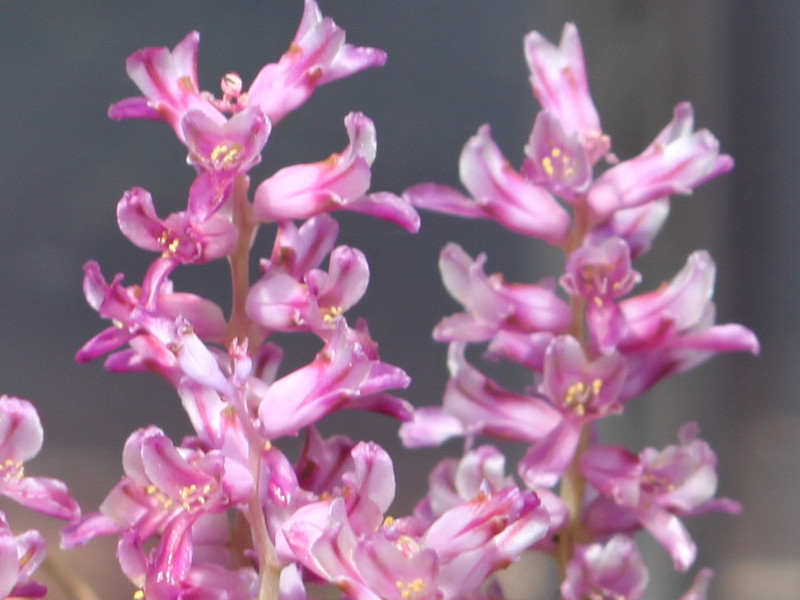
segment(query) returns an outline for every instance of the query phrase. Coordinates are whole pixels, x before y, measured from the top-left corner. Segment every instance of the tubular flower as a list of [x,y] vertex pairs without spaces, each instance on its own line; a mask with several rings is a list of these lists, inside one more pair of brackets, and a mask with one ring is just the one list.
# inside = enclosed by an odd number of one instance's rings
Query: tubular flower
[[633,208],[675,193],[688,194],[694,188],[705,182],[733,169],[733,160],[730,156],[719,153],[719,142],[708,130],[693,131],[693,109],[688,103],[681,103],[674,109],[674,118],[639,156],[612,167],[597,179],[588,194],[587,202],[597,222],[601,222],[617,210]]
[[400,434],[406,445],[414,447],[436,445],[452,436],[463,435],[470,439],[481,434],[489,434],[503,438],[535,442],[547,436],[561,420],[561,414],[542,397],[514,393],[504,389],[476,369],[466,361],[463,344],[454,343],[450,345],[448,364],[451,376],[446,388],[442,407],[416,409],[413,420],[402,425]]
[[533,488],[552,487],[564,473],[575,455],[584,425],[600,418],[623,411],[619,395],[625,380],[626,370],[624,359],[616,353],[601,356],[593,361],[588,360],[578,340],[570,336],[558,336],[547,349],[542,383],[538,390],[563,415],[557,425],[540,441],[534,443],[520,461],[519,468],[520,475],[528,486]]
[[563,600],[582,600],[586,598],[623,598],[627,600],[638,600],[643,597],[649,578],[647,569],[635,543],[631,538],[620,534],[613,537],[605,544],[593,544],[579,548],[574,559],[569,564],[565,580],[561,587],[561,592]]
[[140,118],[163,120],[170,124],[180,139],[185,140],[181,121],[190,110],[197,110],[218,126],[226,120],[225,113],[238,113],[250,106],[257,107],[267,120],[274,123],[306,101],[318,86],[350,75],[364,69],[385,64],[386,54],[374,48],[356,47],[344,43],[345,33],[329,18],[323,16],[314,0],[305,0],[305,7],[299,28],[289,49],[277,63],[268,64],[257,75],[249,91],[242,92],[240,78],[234,73],[227,74],[222,80],[223,99],[219,99],[200,91],[197,75],[197,53],[200,35],[196,32],[189,33],[171,52],[166,48],[149,48],[136,52],[128,58],[126,65],[129,76],[144,95],[126,99],[111,106],[108,115],[115,119]]
[[720,352],[747,352],[758,354],[760,347],[754,332],[738,324],[715,325],[715,306],[712,300],[716,267],[712,258],[704,250],[691,254],[685,266],[670,282],[651,292],[623,300],[619,305],[625,324],[624,332],[616,347],[627,359],[629,374],[622,396],[627,400],[644,392],[661,379],[671,374],[683,372],[694,367]]
[[410,379],[404,371],[379,360],[376,346],[364,329],[351,330],[340,322],[330,340],[311,363],[275,381],[260,398],[258,408],[261,434],[268,440],[287,435],[295,435],[303,428],[316,422],[333,411],[345,408],[356,408],[377,411],[407,421],[413,412],[409,404],[385,392],[387,389],[408,387]]
[[47,587],[31,579],[33,574],[45,558],[45,541],[39,532],[32,530],[16,536],[12,532],[4,514],[0,511],[0,598],[44,598],[47,593]]
[[524,41],[525,55],[531,74],[530,79],[533,91],[543,109],[553,115],[566,135],[576,135],[584,147],[588,160],[592,164],[607,154],[610,147],[610,140],[602,131],[598,114],[590,94],[581,42],[575,25],[570,23],[564,27],[558,48],[535,31],[528,34]]
[[172,260],[180,264],[200,264],[227,256],[234,248],[239,233],[229,219],[216,214],[201,221],[197,220],[191,212],[184,211],[171,214],[165,219],[160,219],[156,214],[151,195],[143,188],[133,188],[124,194],[117,207],[117,218],[121,232],[133,243],[140,248],[161,253],[162,258]]
[[[581,458],[581,468],[586,478],[606,499],[631,512],[633,517],[655,537],[670,553],[678,570],[686,570],[694,561],[696,553],[695,545],[679,517],[705,513],[711,511],[720,511],[736,514],[740,509],[739,504],[726,498],[713,498],[717,487],[716,456],[707,444],[698,438],[699,429],[696,423],[689,423],[681,428],[679,435],[680,445],[667,447],[661,451],[650,448],[643,450],[638,456],[619,446],[595,446],[588,449]],[[597,523],[589,526],[606,527],[610,524]],[[605,500],[597,499],[601,505]]]
[[394,222],[412,232],[419,230],[419,217],[414,209],[403,199],[386,192],[367,195],[371,177],[371,167],[376,155],[376,143],[375,128],[371,120],[361,113],[351,113],[344,119],[350,142],[341,153],[335,153],[322,162],[285,167],[260,184],[256,190],[253,207],[254,215],[261,221],[269,222],[290,219],[306,219],[324,212],[336,210],[346,210],[367,214]]
[[[247,311],[253,320],[269,331],[309,330],[327,338],[347,310],[359,301],[366,290],[369,278],[369,269],[364,255],[359,250],[345,246],[332,248],[339,228],[330,216],[323,214],[308,220],[299,229],[290,220],[280,223],[271,258],[262,262],[263,277],[251,287],[247,300]],[[328,272],[317,268],[330,252]]]
[[404,196],[416,207],[472,218],[484,218],[494,220],[510,230],[542,239],[553,244],[559,244],[565,239],[570,223],[569,215],[550,194],[545,188],[530,182],[511,168],[492,138],[488,126],[482,126],[474,137],[469,140],[462,151],[460,162],[460,176],[463,184],[470,193],[471,198],[450,187],[433,184],[421,184],[406,191]]
[[449,293],[467,309],[465,313],[460,313],[444,319],[434,329],[433,337],[439,341],[481,342],[491,339],[500,331],[511,331],[526,334],[542,331],[565,331],[570,322],[571,314],[568,305],[545,286],[506,283],[500,274],[486,275],[483,268],[486,257],[483,253],[474,261],[457,245],[452,243],[445,246],[440,255],[439,265],[443,282]]
[[48,515],[71,521],[80,517],[80,509],[62,481],[49,478],[25,476],[24,463],[36,456],[42,447],[43,431],[37,412],[30,402],[19,398],[3,395],[0,398],[0,493],[29,508]]

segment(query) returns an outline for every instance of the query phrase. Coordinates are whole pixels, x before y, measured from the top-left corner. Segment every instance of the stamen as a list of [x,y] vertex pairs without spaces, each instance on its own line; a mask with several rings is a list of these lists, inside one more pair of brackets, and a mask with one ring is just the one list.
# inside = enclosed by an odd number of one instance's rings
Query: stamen
[[425,583],[419,578],[418,578],[410,582],[400,581],[401,580],[396,581],[396,585],[401,595],[404,600],[412,600],[420,597],[425,590]]
[[239,158],[244,152],[244,150],[241,144],[224,142],[216,146],[211,153],[210,158],[215,168],[229,168],[234,165]]
[[330,323],[336,320],[343,312],[342,307],[336,306],[331,307],[323,308],[322,307],[321,311],[322,317],[324,322]]
[[573,409],[578,416],[585,416],[588,406],[600,395],[603,385],[603,381],[597,377],[588,385],[581,381],[575,382],[569,385],[563,399],[564,405]]

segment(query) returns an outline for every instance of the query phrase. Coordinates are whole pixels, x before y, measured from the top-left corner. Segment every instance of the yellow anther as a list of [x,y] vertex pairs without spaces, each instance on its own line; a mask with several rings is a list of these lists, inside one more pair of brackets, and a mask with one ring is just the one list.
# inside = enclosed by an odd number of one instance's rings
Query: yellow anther
[[195,91],[195,87],[191,77],[187,75],[179,78],[178,81],[179,86],[189,91]]
[[556,147],[551,150],[551,156],[555,158],[558,158],[561,154],[562,152],[560,148]]
[[324,322],[329,323],[333,322],[337,318],[343,313],[342,307],[336,306],[325,308],[320,310]]
[[548,156],[542,160],[542,165],[546,173],[549,177],[553,176],[555,172],[555,168],[554,168],[552,159]]
[[180,239],[173,236],[171,231],[165,229],[159,236],[157,239],[158,243],[165,248],[162,252],[162,258],[168,258],[175,255],[180,246]]
[[140,589],[139,589],[134,592],[133,597],[134,600],[144,600],[145,596],[144,591]]
[[210,156],[211,161],[217,166],[228,167],[235,163],[243,152],[243,147],[237,143],[221,143],[214,148]]
[[584,416],[588,405],[598,398],[603,386],[603,379],[596,378],[588,385],[580,381],[572,383],[567,389],[564,398],[564,404],[568,407],[572,408],[578,416]]
[[407,582],[398,580],[395,584],[400,592],[402,598],[406,600],[412,600],[420,597],[425,590],[425,584],[419,577],[411,582]]

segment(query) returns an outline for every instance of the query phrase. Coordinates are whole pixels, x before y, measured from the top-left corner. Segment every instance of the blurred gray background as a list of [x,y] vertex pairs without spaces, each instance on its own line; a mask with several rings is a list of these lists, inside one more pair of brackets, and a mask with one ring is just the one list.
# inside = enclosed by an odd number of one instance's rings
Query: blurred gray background
[[[679,425],[696,419],[720,456],[721,493],[744,503],[742,517],[708,516],[688,522],[701,548],[697,564],[717,569],[711,596],[729,600],[800,599],[800,482],[800,391],[798,285],[800,145],[799,3],[790,1],[706,0],[320,0],[323,11],[347,30],[350,42],[388,50],[388,65],[324,87],[273,131],[262,165],[252,173],[256,182],[283,165],[323,159],[346,144],[342,120],[347,111],[362,110],[377,123],[379,147],[372,189],[398,192],[423,180],[457,185],[457,160],[463,143],[485,122],[512,163],[518,165],[536,112],[522,51],[522,36],[534,28],[556,41],[566,20],[576,21],[581,32],[594,99],[620,158],[636,155],[670,119],[675,103],[692,100],[699,126],[710,128],[738,163],[734,173],[673,202],[673,215],[650,255],[637,266],[645,277],[641,290],[652,289],[679,270],[689,252],[706,247],[718,261],[718,322],[743,322],[760,334],[762,357],[722,356],[694,372],[660,385],[603,431],[607,441],[624,440],[635,448],[672,443]],[[86,305],[81,294],[81,265],[90,258],[99,260],[107,277],[123,270],[129,283],[138,282],[151,257],[128,243],[115,228],[115,205],[123,191],[137,184],[151,190],[161,215],[183,208],[192,173],[184,163],[185,152],[165,124],[138,121],[112,122],[105,117],[108,104],[138,92],[124,73],[124,57],[143,46],[173,46],[192,28],[202,31],[199,72],[202,87],[216,92],[220,75],[235,69],[248,83],[263,64],[278,59],[294,34],[302,9],[301,0],[157,1],[0,0],[0,282],[0,391],[34,400],[45,424],[46,448],[28,472],[65,478],[87,510],[92,510],[120,475],[119,457],[125,437],[136,428],[156,422],[177,439],[189,431],[174,392],[154,376],[110,375],[98,363],[79,367],[71,358],[84,341],[106,326]],[[385,360],[404,367],[415,380],[405,396],[418,405],[437,403],[446,379],[443,347],[429,340],[437,319],[458,309],[440,286],[436,264],[440,247],[452,239],[472,253],[489,252],[488,271],[503,271],[511,281],[533,281],[559,269],[558,257],[543,245],[509,234],[492,224],[424,214],[422,230],[415,237],[384,223],[345,214],[341,241],[366,250],[373,274],[369,293],[353,313],[367,317]],[[396,454],[400,494],[397,515],[409,509],[424,487],[424,471],[443,454],[459,452],[458,443],[432,453],[402,451],[396,440],[397,424],[380,417],[349,414],[325,424],[326,432],[344,429],[353,437],[378,439]],[[102,598],[114,596],[113,543],[101,544],[58,559],[87,576],[100,578]],[[690,577],[676,577],[662,548],[647,547],[653,571],[649,599],[676,599],[690,583]],[[226,301],[228,279],[223,265],[179,271],[176,285]],[[539,565],[512,571],[512,599],[556,597]],[[291,346],[296,366],[311,358],[315,346]],[[270,254],[270,231],[259,237],[260,256]],[[29,517],[13,514],[19,530]]]

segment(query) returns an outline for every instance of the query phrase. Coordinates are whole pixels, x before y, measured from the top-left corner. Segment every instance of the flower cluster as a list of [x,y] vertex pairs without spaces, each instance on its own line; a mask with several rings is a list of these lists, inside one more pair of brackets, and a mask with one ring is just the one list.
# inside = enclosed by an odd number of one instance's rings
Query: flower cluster
[[[668,216],[670,194],[688,194],[698,185],[733,168],[732,158],[719,152],[717,140],[706,130],[694,131],[692,106],[683,102],[675,108],[673,119],[639,156],[622,162],[611,153],[611,138],[603,132],[589,89],[582,49],[576,27],[567,24],[558,47],[534,31],[524,39],[532,89],[542,108],[535,120],[520,172],[510,166],[484,125],[464,147],[459,163],[461,180],[468,193],[431,183],[414,186],[403,195],[416,207],[467,217],[490,219],[515,232],[543,240],[565,253],[565,267],[558,281],[563,295],[558,295],[554,283],[516,284],[484,271],[485,254],[474,259],[454,243],[441,251],[440,268],[445,287],[465,310],[440,321],[433,337],[449,344],[450,379],[441,406],[418,409],[412,421],[402,424],[401,435],[408,446],[436,445],[453,436],[465,436],[467,448],[464,461],[475,462],[474,454],[487,452],[485,445],[475,449],[475,437],[488,436],[521,442],[527,449],[517,468],[519,478],[545,502],[553,519],[548,542],[539,546],[554,555],[564,576],[562,598],[643,598],[648,573],[630,534],[644,528],[669,551],[677,570],[686,571],[695,561],[696,547],[681,519],[709,511],[739,512],[736,501],[716,498],[716,456],[691,422],[680,429],[678,445],[659,450],[649,447],[637,454],[620,446],[603,446],[593,428],[599,419],[622,413],[626,404],[666,377],[688,370],[719,352],[759,352],[754,333],[737,324],[715,325],[713,294],[715,264],[706,251],[694,252],[673,280],[645,294],[630,295],[641,278],[631,263],[648,250]],[[464,356],[467,346],[484,342],[488,358],[515,362],[531,372],[534,384],[522,394],[508,390],[470,364]],[[691,597],[698,597],[711,574],[702,570]],[[600,160],[609,165],[600,175],[594,173]],[[558,484],[560,495],[550,492]]]
[[[324,161],[284,167],[254,187],[251,200],[249,172],[258,164],[272,128],[284,115],[300,106],[319,85],[384,63],[383,51],[345,44],[344,32],[307,0],[302,21],[289,50],[278,62],[264,66],[246,92],[235,72],[223,76],[221,97],[200,90],[195,69],[199,35],[192,32],[172,50],[151,47],[130,56],[126,69],[143,94],[112,105],[110,117],[165,120],[187,149],[187,161],[196,171],[184,211],[159,218],[150,193],[138,187],[126,192],[117,205],[119,229],[132,243],[157,254],[140,285],[124,286],[121,274],[107,281],[94,261],[85,266],[84,291],[89,304],[112,324],[87,342],[76,356],[81,363],[106,355],[105,366],[112,371],[153,371],[174,385],[195,432],[177,445],[154,425],[132,433],[123,450],[124,476],[96,512],[65,528],[61,542],[71,548],[100,535],[116,534],[121,569],[146,598],[304,598],[306,582],[334,584],[352,598],[458,598],[476,593],[488,575],[512,562],[521,552],[546,535],[551,520],[537,495],[510,482],[495,490],[481,488],[443,510],[398,517],[387,515],[396,488],[389,454],[374,443],[356,443],[342,436],[324,440],[314,425],[331,412],[346,409],[373,410],[407,422],[413,417],[413,406],[392,394],[411,382],[404,370],[383,362],[364,322],[349,323],[345,314],[366,292],[370,269],[361,250],[337,244],[338,226],[330,212],[347,209],[391,221],[412,232],[419,228],[419,215],[407,200],[387,192],[369,193],[370,169],[376,155],[375,126],[365,115],[353,112],[344,118],[350,144]],[[233,293],[231,315],[206,298],[175,290],[170,276],[179,267],[222,259],[230,263]],[[282,349],[272,340],[275,332],[306,332],[319,338],[321,348],[310,363],[286,374],[281,369]],[[250,282],[251,255],[259,227],[270,222],[277,226],[271,254],[259,262],[260,277]],[[280,439],[303,432],[307,441],[294,464],[280,448]]]
[[[665,377],[691,368],[718,352],[759,351],[756,337],[742,326],[714,324],[714,264],[706,252],[696,252],[672,281],[653,292],[630,296],[640,277],[631,262],[649,249],[669,210],[669,194],[684,193],[733,166],[708,131],[693,132],[691,106],[680,104],[672,121],[639,157],[618,163],[590,97],[577,30],[568,25],[558,48],[534,32],[524,40],[533,90],[541,105],[520,172],[511,169],[485,126],[464,147],[459,170],[468,195],[449,187],[423,183],[401,195],[370,191],[371,166],[376,158],[375,125],[362,113],[346,115],[347,147],[320,162],[287,166],[251,188],[250,172],[259,162],[274,125],[305,102],[318,86],[385,63],[383,51],[347,44],[344,31],[306,0],[301,23],[288,51],[261,69],[247,91],[236,72],[223,76],[220,96],[200,89],[196,66],[199,34],[191,33],[173,48],[147,48],[128,57],[127,72],[142,94],[113,104],[109,117],[163,120],[173,129],[195,173],[184,210],[160,218],[150,192],[138,187],[126,191],[116,206],[119,229],[133,244],[156,254],[139,284],[124,285],[122,273],[108,280],[94,260],[84,266],[83,290],[90,306],[110,324],[77,351],[79,363],[103,357],[111,372],[156,372],[174,387],[194,431],[177,444],[155,425],[132,432],[122,451],[123,476],[95,513],[82,516],[63,483],[24,475],[21,464],[38,452],[43,434],[34,409],[26,400],[0,397],[0,492],[33,509],[70,521],[62,533],[62,545],[73,548],[105,534],[117,536],[120,567],[137,589],[136,597],[152,600],[304,600],[330,584],[350,600],[446,600],[503,598],[493,575],[531,549],[551,554],[561,567],[563,599],[642,598],[648,575],[632,535],[644,528],[667,549],[679,571],[691,567],[697,550],[681,519],[709,511],[738,512],[737,502],[716,496],[716,457],[692,422],[680,429],[678,445],[636,452],[600,443],[592,428]],[[444,285],[465,310],[439,322],[433,337],[449,344],[450,379],[441,406],[416,409],[393,393],[411,383],[402,368],[383,362],[365,321],[349,322],[345,313],[365,295],[370,269],[361,250],[336,243],[339,228],[331,212],[346,210],[388,220],[413,233],[420,225],[416,207],[496,221],[512,231],[541,239],[566,253],[560,295],[552,282],[514,284],[484,271],[485,255],[474,259],[453,243],[439,257]],[[409,516],[390,515],[396,486],[391,456],[376,443],[320,435],[316,423],[342,409],[374,411],[398,419],[407,446],[431,446],[457,435],[467,439],[463,457],[445,459],[430,473],[428,490]],[[30,578],[43,556],[43,539],[34,531],[15,537],[0,512],[0,596],[42,596],[45,589]],[[178,268],[220,260],[230,263],[231,314],[206,297],[176,290],[171,277]],[[523,392],[509,391],[467,362],[469,344],[488,344],[487,356],[519,363],[530,372],[535,384]],[[320,348],[310,364],[286,372],[274,333],[311,333]],[[524,443],[516,477],[506,474],[506,457],[493,445],[476,443],[482,435]],[[249,271],[257,235],[263,224],[274,224],[274,243],[254,282]],[[684,600],[703,600],[712,572],[702,569]],[[281,439],[303,433],[305,443],[294,462],[281,449]],[[595,178],[594,167],[602,160],[612,165]]]

